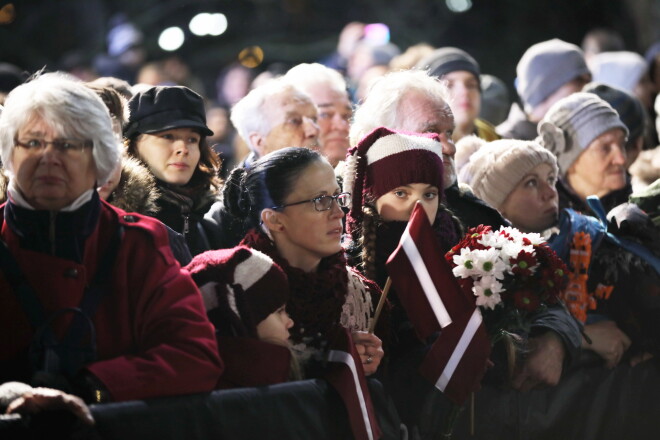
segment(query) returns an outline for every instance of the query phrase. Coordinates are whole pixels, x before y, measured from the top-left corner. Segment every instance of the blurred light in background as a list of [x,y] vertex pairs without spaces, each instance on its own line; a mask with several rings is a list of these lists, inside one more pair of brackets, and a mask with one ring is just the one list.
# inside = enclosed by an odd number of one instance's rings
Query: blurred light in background
[[377,45],[381,45],[386,44],[390,41],[390,32],[389,28],[386,24],[380,23],[372,23],[366,25],[364,29],[364,39],[368,41]]
[[456,13],[460,13],[468,11],[472,6],[472,0],[446,0],[446,4],[449,10]]
[[10,24],[14,21],[16,14],[14,5],[11,3],[4,5],[0,10],[0,25]]
[[226,16],[221,13],[200,13],[191,19],[189,26],[190,30],[194,35],[201,36],[209,35],[212,36],[218,36],[222,34],[227,30],[228,22]]
[[185,38],[184,32],[181,28],[177,27],[171,27],[162,31],[159,37],[158,42],[160,48],[166,51],[174,51],[178,49],[183,45]]
[[261,47],[257,46],[251,46],[241,50],[238,56],[239,62],[244,66],[250,68],[254,68],[260,65],[263,61],[264,53]]

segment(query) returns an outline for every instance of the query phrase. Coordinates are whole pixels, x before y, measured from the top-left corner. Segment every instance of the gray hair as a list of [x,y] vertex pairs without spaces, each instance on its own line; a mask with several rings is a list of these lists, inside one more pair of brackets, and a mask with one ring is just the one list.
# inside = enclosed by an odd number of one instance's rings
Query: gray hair
[[12,156],[15,145],[15,138],[21,128],[36,116],[40,116],[56,131],[63,137],[78,138],[93,141],[93,155],[96,171],[97,184],[101,185],[105,183],[120,160],[121,143],[113,131],[111,119],[107,108],[100,98],[80,81],[69,75],[57,72],[42,74],[12,90],[7,97],[4,110],[0,115],[0,154],[3,165],[11,179],[14,175],[12,161]]
[[250,134],[255,133],[265,137],[272,129],[271,120],[263,112],[263,106],[270,99],[275,96],[289,92],[295,95],[304,96],[306,100],[311,100],[308,95],[301,90],[284,77],[280,77],[269,81],[262,85],[252,90],[232,107],[230,119],[232,123],[240,136],[251,150],[255,152],[255,148],[250,139]]
[[395,128],[398,117],[399,104],[404,96],[411,91],[419,91],[428,97],[444,104],[448,104],[451,100],[449,92],[444,83],[430,76],[427,71],[417,70],[406,70],[397,72],[391,72],[376,80],[370,88],[367,97],[355,112],[349,135],[351,145],[355,146],[360,140],[374,129],[381,126]]
[[326,86],[334,91],[342,93],[347,93],[347,85],[344,79],[340,73],[334,69],[330,68],[318,63],[302,63],[293,67],[286,73],[285,78],[307,92],[320,86]]

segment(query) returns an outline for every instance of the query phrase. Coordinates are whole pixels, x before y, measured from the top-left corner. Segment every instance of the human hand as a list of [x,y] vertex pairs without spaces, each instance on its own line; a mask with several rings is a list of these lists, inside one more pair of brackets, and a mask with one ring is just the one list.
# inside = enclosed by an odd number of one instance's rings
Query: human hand
[[608,320],[584,326],[584,332],[592,341],[590,345],[583,337],[582,348],[591,350],[595,352],[605,360],[607,368],[614,368],[620,361],[623,355],[630,346],[631,342],[628,336],[622,331],[618,327],[614,321]]
[[78,397],[55,389],[38,387],[24,393],[19,397],[12,401],[7,408],[6,414],[18,413],[19,414],[35,414],[43,411],[62,410],[68,411],[88,425],[94,425],[94,420],[90,410],[83,400]]
[[556,386],[561,378],[565,353],[563,343],[558,335],[552,331],[547,331],[540,335],[530,338],[528,342],[529,352],[523,365],[515,375],[512,380],[512,387],[520,391],[526,392],[539,385],[543,385]]
[[376,372],[379,365],[384,355],[384,352],[382,348],[382,342],[378,337],[373,334],[361,331],[354,331],[352,335],[357,351],[362,361],[362,364],[366,377]]
[[630,366],[633,367],[645,361],[654,358],[653,354],[646,352],[645,352],[637,354],[630,359]]

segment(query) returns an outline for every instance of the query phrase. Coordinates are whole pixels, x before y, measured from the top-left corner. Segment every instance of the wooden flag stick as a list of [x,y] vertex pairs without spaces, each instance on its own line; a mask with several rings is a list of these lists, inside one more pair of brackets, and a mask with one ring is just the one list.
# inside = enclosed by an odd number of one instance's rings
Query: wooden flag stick
[[471,391],[470,398],[470,436],[474,436],[475,428],[475,393]]
[[373,333],[377,322],[381,313],[382,309],[391,286],[391,279],[389,276],[387,279],[374,315],[371,323],[368,330],[369,333]]

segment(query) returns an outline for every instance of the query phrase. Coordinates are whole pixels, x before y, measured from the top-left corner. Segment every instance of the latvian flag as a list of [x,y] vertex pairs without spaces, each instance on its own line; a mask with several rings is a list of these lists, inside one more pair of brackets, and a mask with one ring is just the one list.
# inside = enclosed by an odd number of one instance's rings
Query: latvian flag
[[420,368],[420,373],[457,404],[462,405],[471,391],[475,389],[484,372],[490,351],[490,341],[483,324],[481,314],[473,300],[463,293],[445,259],[423,207],[418,203],[412,214],[408,225],[401,238],[399,245],[387,261],[387,268],[398,296],[419,336],[423,339],[442,329],[440,335],[435,341]]
[[339,394],[345,404],[355,440],[376,440],[381,437],[381,433],[368,389],[360,357],[356,350],[352,337],[348,329],[338,326],[333,336],[329,340],[329,349],[327,358],[329,362],[328,370],[324,377]]

